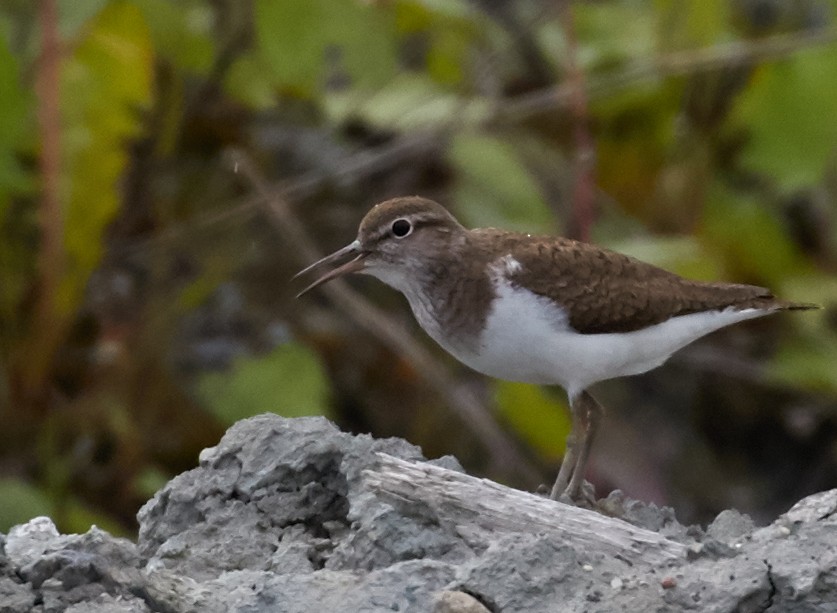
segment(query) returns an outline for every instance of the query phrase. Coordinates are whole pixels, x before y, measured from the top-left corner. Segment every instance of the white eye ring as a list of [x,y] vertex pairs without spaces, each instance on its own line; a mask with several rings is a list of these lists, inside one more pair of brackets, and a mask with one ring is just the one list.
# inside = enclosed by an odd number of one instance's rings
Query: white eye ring
[[413,230],[413,226],[409,220],[403,218],[399,218],[392,223],[391,230],[393,235],[397,238],[403,238],[411,234]]

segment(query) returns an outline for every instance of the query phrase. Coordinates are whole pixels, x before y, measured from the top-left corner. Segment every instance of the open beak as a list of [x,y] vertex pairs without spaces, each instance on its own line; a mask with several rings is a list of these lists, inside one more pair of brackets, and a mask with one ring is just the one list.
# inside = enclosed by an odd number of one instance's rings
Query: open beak
[[364,261],[367,256],[367,254],[360,251],[360,242],[356,240],[350,244],[343,248],[313,263],[296,274],[293,278],[295,279],[319,267],[329,265],[335,265],[347,256],[356,255],[353,259],[327,272],[313,282],[295,296],[298,298],[313,289],[337,277],[347,274],[361,271],[364,267]]

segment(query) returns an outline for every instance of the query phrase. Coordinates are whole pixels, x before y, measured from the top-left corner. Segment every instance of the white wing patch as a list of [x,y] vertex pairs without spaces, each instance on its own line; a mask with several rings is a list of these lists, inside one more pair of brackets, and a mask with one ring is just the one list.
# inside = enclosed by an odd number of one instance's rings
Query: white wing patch
[[500,277],[504,273],[507,275],[519,272],[522,270],[522,266],[520,262],[514,258],[511,254],[503,256],[491,264],[492,269],[495,274],[500,273]]

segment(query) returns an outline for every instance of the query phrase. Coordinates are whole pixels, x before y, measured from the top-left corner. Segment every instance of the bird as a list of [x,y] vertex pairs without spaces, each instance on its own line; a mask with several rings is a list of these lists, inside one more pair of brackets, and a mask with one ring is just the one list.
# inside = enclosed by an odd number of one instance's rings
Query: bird
[[549,497],[556,500],[563,495],[577,500],[603,410],[588,388],[601,381],[644,373],[663,364],[674,352],[703,336],[728,325],[782,311],[816,309],[819,305],[781,300],[765,288],[752,285],[691,280],[629,256],[591,244],[559,236],[541,236],[490,228],[467,229],[441,204],[419,196],[398,197],[377,204],[362,218],[355,241],[299,271],[294,278],[325,269],[298,297],[335,278],[354,273],[371,275],[404,295],[419,325],[438,345],[473,370],[497,379],[541,385],[558,385],[566,391],[572,419],[564,456]]

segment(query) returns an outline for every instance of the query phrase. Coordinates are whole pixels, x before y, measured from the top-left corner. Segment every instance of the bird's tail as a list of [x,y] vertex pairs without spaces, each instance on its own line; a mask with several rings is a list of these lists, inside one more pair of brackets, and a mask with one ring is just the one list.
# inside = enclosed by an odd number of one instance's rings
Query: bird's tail
[[823,309],[822,305],[812,303],[792,302],[782,301],[778,303],[778,308],[781,310],[814,310]]

